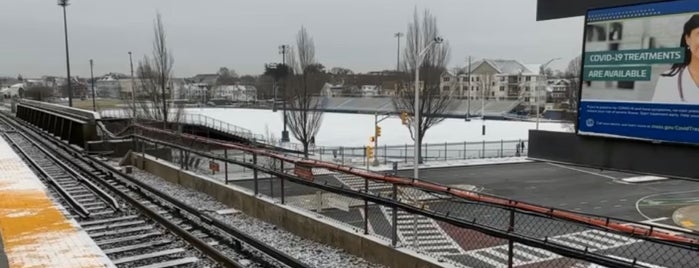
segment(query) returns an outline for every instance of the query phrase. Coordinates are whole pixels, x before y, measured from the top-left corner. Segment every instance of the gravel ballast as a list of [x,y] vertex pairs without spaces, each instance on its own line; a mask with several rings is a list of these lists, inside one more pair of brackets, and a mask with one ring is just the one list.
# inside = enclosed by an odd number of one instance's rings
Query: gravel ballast
[[[221,215],[214,213],[210,214],[245,233],[270,245],[277,249],[314,267],[343,267],[383,267],[383,266],[371,263],[363,259],[348,253],[341,249],[309,240],[298,236],[281,229],[276,226],[239,212]],[[204,211],[214,212],[231,208],[207,195],[167,181],[145,171],[134,169],[134,177],[151,186],[155,186],[166,194],[176,197],[191,206],[200,208]]]

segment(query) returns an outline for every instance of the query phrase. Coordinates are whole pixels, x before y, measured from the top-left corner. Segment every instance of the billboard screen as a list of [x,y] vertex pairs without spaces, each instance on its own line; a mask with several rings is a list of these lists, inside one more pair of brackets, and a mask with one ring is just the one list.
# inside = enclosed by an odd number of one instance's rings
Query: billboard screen
[[586,14],[582,73],[578,125],[578,134],[618,137],[695,144],[699,143],[699,0],[685,0],[590,10]]

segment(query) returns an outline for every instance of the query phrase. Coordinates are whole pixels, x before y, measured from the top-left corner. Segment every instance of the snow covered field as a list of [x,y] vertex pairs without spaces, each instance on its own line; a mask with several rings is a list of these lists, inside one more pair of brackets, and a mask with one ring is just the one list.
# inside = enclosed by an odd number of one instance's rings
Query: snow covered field
[[[492,141],[528,139],[528,129],[535,129],[535,122],[530,122],[490,120],[485,120],[486,136],[480,135],[483,121],[475,119],[467,122],[462,119],[445,119],[444,121],[428,130],[424,142],[428,143]],[[363,146],[369,143],[369,137],[373,135],[374,115],[359,114],[325,113],[320,130],[316,138],[316,145],[323,146]],[[257,134],[261,134],[268,138],[279,139],[283,128],[282,113],[268,110],[225,108],[188,108],[187,112],[193,114],[201,114],[248,129]],[[379,140],[381,144],[396,145],[409,144],[413,143],[408,130],[397,116],[393,116],[379,123],[382,129],[382,135]],[[568,124],[554,123],[540,123],[540,129],[554,131],[571,131],[572,127]],[[293,134],[289,133],[293,142]]]

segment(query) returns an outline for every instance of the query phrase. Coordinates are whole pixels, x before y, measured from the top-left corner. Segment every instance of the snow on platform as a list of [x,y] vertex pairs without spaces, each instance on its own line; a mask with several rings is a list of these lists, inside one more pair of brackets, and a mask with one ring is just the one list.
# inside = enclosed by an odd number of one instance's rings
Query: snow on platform
[[0,255],[4,254],[10,267],[115,267],[94,242],[80,227],[75,220],[68,218],[64,215],[65,209],[49,198],[47,189],[39,179],[25,163],[12,149],[4,139],[0,138],[0,234],[3,251]]

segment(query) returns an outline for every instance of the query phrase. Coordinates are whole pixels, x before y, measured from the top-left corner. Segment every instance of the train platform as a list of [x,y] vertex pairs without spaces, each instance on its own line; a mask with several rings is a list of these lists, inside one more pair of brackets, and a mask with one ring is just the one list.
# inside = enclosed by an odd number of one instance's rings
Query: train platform
[[23,160],[11,147],[4,138],[0,138],[0,268],[7,267],[115,267],[102,251],[61,205],[50,198],[46,187]]

